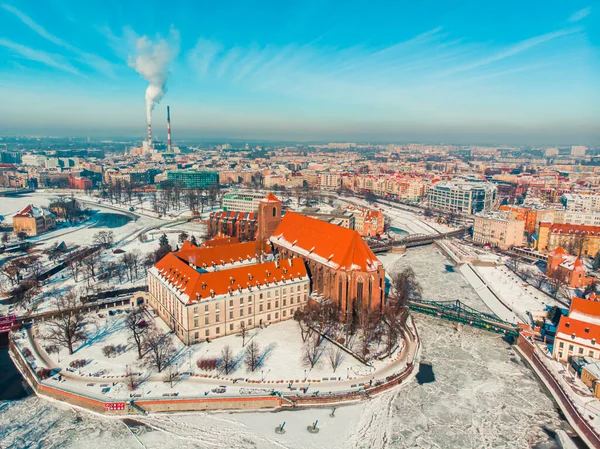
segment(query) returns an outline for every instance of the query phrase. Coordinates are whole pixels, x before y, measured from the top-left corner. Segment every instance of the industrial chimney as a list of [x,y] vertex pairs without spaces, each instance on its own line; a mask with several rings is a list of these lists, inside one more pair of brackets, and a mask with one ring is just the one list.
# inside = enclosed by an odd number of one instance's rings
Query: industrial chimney
[[171,107],[167,106],[167,117],[168,137],[168,153],[171,153],[171,132],[170,113],[170,108]]
[[152,124],[148,123],[148,148],[152,148],[152,138],[151,125]]

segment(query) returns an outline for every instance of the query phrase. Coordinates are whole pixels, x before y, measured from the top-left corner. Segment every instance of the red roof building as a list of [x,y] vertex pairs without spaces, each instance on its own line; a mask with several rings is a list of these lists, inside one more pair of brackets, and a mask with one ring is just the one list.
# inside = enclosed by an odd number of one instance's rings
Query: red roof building
[[582,298],[573,298],[571,304],[568,316],[562,316],[559,323],[555,338],[553,354],[554,358],[567,363],[572,356],[600,358],[600,302],[595,301]]
[[313,296],[334,301],[338,306],[342,314],[347,318],[363,309],[382,310],[385,290],[384,284],[385,274],[381,263],[361,237],[357,231],[341,227],[296,213],[288,211],[269,239],[275,250],[282,258],[301,257],[306,262],[311,279]]
[[310,292],[310,282],[304,262],[299,258],[292,258],[279,261],[260,262],[264,254],[257,256],[253,253],[257,246],[252,242],[202,248],[186,245],[180,251],[167,254],[148,271],[148,303],[186,345],[209,339],[232,334],[243,330],[292,318],[296,310],[305,306]]

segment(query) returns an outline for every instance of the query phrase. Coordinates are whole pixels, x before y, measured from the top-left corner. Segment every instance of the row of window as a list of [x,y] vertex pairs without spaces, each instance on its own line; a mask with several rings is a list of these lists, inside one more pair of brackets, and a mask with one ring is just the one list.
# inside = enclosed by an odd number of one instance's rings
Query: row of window
[[[212,336],[211,329],[206,329],[204,332],[204,337],[209,337],[213,336],[218,337],[221,336],[221,327],[216,327],[213,335]],[[294,309],[290,309],[288,316],[286,309],[282,313],[282,319],[284,318],[293,316]],[[200,332],[195,330],[194,335],[194,342],[198,341],[200,337]],[[236,331],[234,323],[229,323],[229,329],[230,333]],[[252,327],[253,323],[253,319],[247,319],[247,326]],[[279,319],[279,312],[274,312],[274,319],[277,320]],[[267,323],[271,321],[271,314],[267,314],[266,321]],[[246,322],[243,322],[245,326]],[[240,326],[242,325],[240,322]]]

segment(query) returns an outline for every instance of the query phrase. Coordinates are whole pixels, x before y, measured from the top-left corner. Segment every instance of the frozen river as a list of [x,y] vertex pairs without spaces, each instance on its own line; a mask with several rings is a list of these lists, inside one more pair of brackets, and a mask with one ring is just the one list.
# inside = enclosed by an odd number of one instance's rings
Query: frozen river
[[[367,448],[557,448],[545,429],[552,431],[564,425],[548,396],[543,392],[531,373],[514,355],[511,348],[498,335],[468,328],[456,332],[452,324],[417,314],[416,322],[423,341],[425,360],[433,365],[435,381],[424,385],[412,381],[400,389],[389,392],[359,405],[340,407],[333,418],[329,417],[330,409],[317,409],[271,413],[206,413],[150,416],[137,418],[147,425],[130,430],[122,421],[79,412],[80,421],[75,423],[74,412],[68,407],[32,397],[17,401],[0,403],[0,448],[49,447],[130,448],[141,447],[167,449],[172,448]],[[310,435],[305,427],[317,418],[321,429],[318,435]],[[284,436],[275,435],[273,429],[285,420],[287,432]]]
[[482,312],[491,313],[489,309],[470,285],[459,270],[453,265],[452,261],[445,256],[440,249],[433,245],[410,248],[404,255],[390,253],[377,256],[384,265],[386,272],[391,273],[402,270],[408,267],[412,267],[423,289],[423,299],[436,301],[453,300],[459,300],[465,304]]

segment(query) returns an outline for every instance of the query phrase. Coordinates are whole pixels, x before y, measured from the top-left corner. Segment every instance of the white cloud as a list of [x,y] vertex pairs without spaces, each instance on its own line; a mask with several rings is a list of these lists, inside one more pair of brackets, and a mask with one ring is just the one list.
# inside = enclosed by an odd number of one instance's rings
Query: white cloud
[[571,22],[577,22],[585,18],[590,15],[591,11],[591,7],[587,7],[582,9],[576,12],[570,16],[568,20]]
[[18,9],[12,6],[2,3],[1,7],[14,15],[28,27],[42,37],[52,43],[68,50],[76,55],[76,60],[81,63],[89,66],[111,78],[115,78],[115,67],[113,63],[95,54],[89,53],[81,50],[49,32],[30,17]]
[[51,67],[71,73],[75,74],[79,74],[78,70],[67,62],[61,56],[34,49],[11,41],[6,39],[0,39],[0,46],[6,47],[22,57],[29,60],[39,62]]

